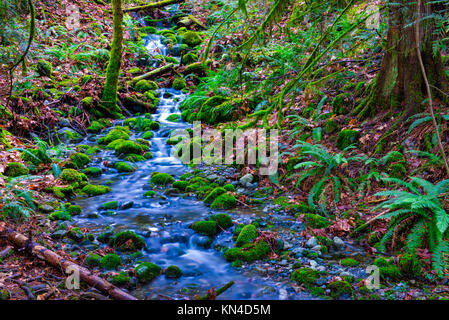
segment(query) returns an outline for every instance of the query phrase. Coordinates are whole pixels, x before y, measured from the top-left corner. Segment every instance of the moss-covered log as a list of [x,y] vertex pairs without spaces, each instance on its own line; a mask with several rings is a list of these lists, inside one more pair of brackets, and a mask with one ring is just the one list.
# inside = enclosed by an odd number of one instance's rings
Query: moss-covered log
[[123,26],[122,25],[123,18],[122,1],[120,0],[112,0],[113,16],[113,37],[109,63],[107,69],[106,79],[101,106],[112,114],[120,112],[120,108],[117,105],[117,91],[119,78],[119,74],[122,61]]
[[[399,6],[389,6],[390,27],[387,36],[386,51],[379,74],[369,88],[368,95],[354,111],[361,119],[376,115],[379,110],[406,111],[408,115],[424,111],[425,105],[421,103],[427,98],[424,83],[424,79],[421,73],[416,47],[415,35],[416,3],[405,0],[401,0]],[[421,34],[419,41],[421,53],[428,77],[431,85],[445,92],[449,88],[447,78],[444,72],[440,53],[434,54],[432,44],[435,39],[435,21],[427,18],[420,26]],[[441,4],[431,4],[431,0],[425,0],[423,15],[428,16],[440,9]],[[435,91],[434,95],[440,95],[439,91]]]
[[133,78],[132,83],[136,83],[141,80],[154,78],[155,77],[168,71],[173,69],[174,65],[173,63],[170,63],[168,64],[144,74]]
[[164,7],[169,5],[179,3],[184,1],[182,0],[163,0],[165,1],[161,1],[140,6],[124,9],[124,12],[138,11],[143,10],[154,9]]

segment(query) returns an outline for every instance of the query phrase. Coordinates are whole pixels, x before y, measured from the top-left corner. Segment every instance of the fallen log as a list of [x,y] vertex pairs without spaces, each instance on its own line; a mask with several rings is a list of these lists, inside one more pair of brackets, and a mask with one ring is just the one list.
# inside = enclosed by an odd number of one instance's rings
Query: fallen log
[[206,295],[202,296],[199,297],[199,300],[210,300],[211,298],[214,299],[230,288],[230,287],[234,285],[234,281],[231,281],[227,283],[227,284],[220,288],[215,291],[215,295],[212,294],[208,292]]
[[170,63],[168,64],[144,74],[136,77],[132,79],[132,83],[135,83],[141,80],[146,79],[152,78],[158,75],[166,72],[172,69],[173,69],[174,65],[173,63]]
[[0,236],[5,237],[10,243],[19,248],[24,248],[26,251],[53,266],[60,268],[65,272],[68,272],[65,270],[79,270],[80,279],[95,288],[107,294],[111,297],[118,300],[137,300],[136,298],[113,285],[107,281],[95,275],[89,270],[74,263],[64,258],[52,251],[30,240],[23,235],[13,230],[6,227],[5,223],[0,223]]
[[162,1],[161,1],[144,5],[140,6],[133,7],[131,8],[127,8],[122,11],[126,12],[136,11],[143,10],[159,8],[173,4],[179,3],[185,1],[183,0],[164,0]]

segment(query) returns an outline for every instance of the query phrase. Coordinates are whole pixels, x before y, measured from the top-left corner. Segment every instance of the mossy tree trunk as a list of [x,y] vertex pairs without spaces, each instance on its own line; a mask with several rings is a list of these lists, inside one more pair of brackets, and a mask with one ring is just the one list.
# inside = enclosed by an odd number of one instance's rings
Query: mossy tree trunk
[[[426,105],[422,102],[427,98],[424,80],[420,68],[416,47],[415,35],[416,21],[416,3],[408,0],[398,0],[399,5],[393,5],[389,7],[389,30],[387,34],[385,54],[379,74],[369,88],[367,97],[358,107],[356,111],[362,119],[375,115],[381,110],[389,110],[408,115],[425,111]],[[445,75],[440,53],[434,56],[432,46],[434,38],[435,22],[431,19],[421,20],[420,29],[420,49],[430,85],[434,86],[445,92],[448,88],[448,82]],[[427,17],[441,5],[431,4],[431,0],[424,0],[422,16]],[[433,94],[442,98],[439,91],[433,90]]]
[[117,105],[117,92],[120,69],[122,61],[123,45],[123,28],[122,24],[123,18],[122,0],[112,0],[113,18],[113,36],[109,63],[107,68],[106,79],[101,105],[105,110],[108,113],[113,115],[120,111]]

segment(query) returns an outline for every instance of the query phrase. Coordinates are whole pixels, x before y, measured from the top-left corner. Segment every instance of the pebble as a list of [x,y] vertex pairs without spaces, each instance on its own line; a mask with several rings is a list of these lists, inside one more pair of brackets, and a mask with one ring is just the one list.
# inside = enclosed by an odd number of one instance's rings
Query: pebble
[[345,247],[346,246],[343,240],[336,236],[335,236],[332,241],[332,244],[336,250],[343,250]]
[[305,244],[306,247],[308,248],[312,248],[318,245],[317,241],[315,237],[311,237]]
[[244,186],[248,185],[247,184],[252,182],[254,178],[252,174],[247,174],[245,175],[239,179],[240,184]]

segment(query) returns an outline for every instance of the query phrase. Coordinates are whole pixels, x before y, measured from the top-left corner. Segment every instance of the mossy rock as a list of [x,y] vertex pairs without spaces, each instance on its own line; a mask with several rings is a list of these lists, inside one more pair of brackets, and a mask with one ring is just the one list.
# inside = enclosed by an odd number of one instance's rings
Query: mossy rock
[[401,163],[394,163],[389,165],[387,171],[390,177],[401,179],[403,179],[405,178],[407,174],[407,170],[405,166]]
[[24,176],[29,174],[29,170],[26,166],[21,163],[15,162],[9,162],[7,165],[7,166],[4,171],[4,175],[9,177],[13,177]]
[[187,65],[185,70],[184,73],[186,74],[190,74],[192,73],[201,76],[205,75],[207,70],[207,67],[200,62],[195,62],[197,63],[194,63]]
[[213,189],[206,197],[204,200],[204,203],[209,204],[210,204],[219,196],[227,192],[224,188],[220,187],[216,187],[218,188]]
[[411,277],[416,277],[420,275],[421,273],[421,267],[419,261],[415,255],[408,253],[404,253],[399,259],[399,266],[401,273],[407,275]]
[[153,138],[154,135],[152,131],[147,131],[143,134],[142,138],[144,139],[148,139],[148,140]]
[[323,217],[319,215],[310,213],[306,213],[305,215],[304,213],[304,223],[309,227],[313,229],[319,229],[326,228],[332,223],[324,217]]
[[67,210],[59,210],[50,214],[48,217],[49,220],[58,221],[72,221],[72,218],[70,214]]
[[53,69],[52,64],[48,61],[43,59],[39,59],[36,66],[36,72],[37,72],[39,76],[52,77]]
[[145,198],[146,197],[152,197],[156,196],[156,192],[152,190],[150,190],[144,193]]
[[90,253],[85,257],[84,262],[85,265],[93,267],[100,266],[101,260],[101,256],[95,253]]
[[116,254],[107,254],[101,259],[100,263],[101,267],[108,270],[115,269],[122,265],[122,261],[120,257]]
[[111,192],[112,190],[110,187],[106,186],[97,185],[87,184],[89,185],[84,186],[82,190],[84,193],[90,196],[93,196],[102,195],[106,193]]
[[338,124],[335,120],[331,118],[326,121],[324,125],[324,131],[328,134],[334,133],[334,132],[338,130],[339,125]]
[[320,277],[320,272],[307,267],[305,268],[298,269],[294,271],[293,272],[291,276],[291,280],[299,284],[303,285],[307,288],[312,286],[316,284],[316,282]]
[[202,43],[203,40],[201,38],[197,32],[192,31],[188,31],[184,33],[182,37],[182,43],[186,44],[191,47],[194,47]]
[[66,210],[67,210],[68,213],[72,216],[80,215],[82,211],[81,206],[77,205],[69,205]]
[[176,181],[173,183],[173,187],[182,191],[185,191],[187,186],[188,186],[188,182],[186,181]]
[[98,133],[103,129],[103,125],[102,125],[97,121],[92,121],[90,126],[86,129],[87,132],[92,133]]
[[255,226],[251,224],[249,224],[242,228],[242,229],[235,243],[236,248],[237,247],[242,247],[253,242],[256,238],[258,234]]
[[126,173],[133,172],[137,170],[137,168],[125,162],[118,162],[115,165],[115,169],[116,167],[117,171],[121,173],[126,172]]
[[358,261],[352,258],[347,258],[340,260],[340,264],[343,266],[348,267],[354,267],[358,265],[359,263]]
[[98,143],[105,145],[107,145],[112,142],[119,139],[125,140],[129,140],[129,131],[122,127],[117,127],[113,129],[106,135],[106,136],[99,139]]
[[118,201],[110,201],[105,203],[104,203],[98,208],[101,210],[116,210],[118,207]]
[[381,279],[386,279],[395,280],[400,278],[401,276],[401,272],[398,266],[397,266],[384,258],[378,258],[372,263],[375,265],[379,268],[379,272]]
[[216,221],[197,221],[191,225],[191,228],[198,233],[204,235],[209,236],[213,236],[217,234],[217,225],[218,225]]
[[186,85],[186,80],[183,78],[177,78],[173,81],[172,88],[176,90],[181,90],[185,88],[186,88],[187,84]]
[[149,81],[144,79],[139,81],[134,85],[134,90],[141,93],[144,93],[150,90],[155,90],[159,88],[157,84],[153,81]]
[[232,248],[227,250],[224,254],[224,258],[228,261],[236,261],[240,260],[242,261],[251,262],[265,258],[271,251],[271,250],[267,242],[263,241],[258,241],[260,242],[255,243],[253,247],[249,248]]
[[352,145],[358,146],[357,145],[358,143],[361,135],[360,131],[353,130],[349,129],[341,130],[337,138],[337,147],[338,149],[343,150],[348,147]]
[[337,95],[332,102],[332,109],[334,114],[341,115],[347,114],[351,111],[353,104],[352,94],[350,93],[343,93],[338,95]]
[[145,161],[147,158],[141,155],[132,154],[128,154],[124,159],[126,161],[134,163],[137,162]]
[[165,185],[173,183],[175,180],[170,174],[164,173],[157,173],[153,175],[152,176],[150,180],[151,183],[157,185]]
[[195,53],[190,52],[185,54],[184,54],[181,59],[181,64],[186,65],[188,65],[197,62],[199,58]]
[[161,274],[161,268],[158,266],[152,263],[148,262],[145,262],[138,265],[135,270],[135,273],[140,282],[144,282],[142,283],[148,282],[154,279],[159,275]]
[[128,230],[126,231],[117,233],[112,240],[112,245],[113,247],[123,251],[137,251],[142,249],[146,247],[146,246],[145,242],[143,238],[132,231]]
[[216,221],[218,226],[223,229],[227,229],[233,226],[233,224],[232,220],[230,216],[226,214],[218,214],[216,215],[212,215],[210,218],[211,221]]
[[[166,120],[173,122],[179,122],[180,116],[177,114],[172,114],[166,118],[168,119]],[[177,138],[179,137],[174,137]]]
[[165,271],[165,275],[167,278],[176,279],[181,277],[183,273],[182,272],[180,268],[176,266],[172,265],[168,267],[167,268]]
[[230,184],[227,184],[223,186],[223,189],[227,191],[228,192],[235,192],[235,190],[236,190],[234,185]]
[[89,167],[87,168],[82,170],[82,171],[86,176],[93,177],[98,177],[102,174],[102,170],[100,168],[94,167]]
[[62,180],[69,183],[87,181],[87,177],[85,174],[81,173],[74,169],[66,168],[68,169],[63,169],[61,175],[61,180]]
[[111,283],[117,286],[123,286],[129,283],[131,279],[127,273],[123,271],[118,274],[113,275],[113,276],[108,279]]
[[69,156],[69,162],[66,166],[73,168],[78,169],[82,168],[89,164],[91,161],[90,157],[82,153],[75,153]]
[[333,281],[335,282],[331,282],[327,287],[331,291],[330,295],[334,298],[336,298],[341,296],[346,295],[352,296],[353,292],[353,290],[352,286],[349,282],[345,281]]
[[234,196],[235,195],[233,195],[229,193],[226,193],[219,196],[212,202],[211,207],[214,210],[225,210],[235,208],[237,202]]
[[126,155],[133,154],[139,154],[143,152],[145,148],[141,145],[131,140],[124,140],[126,141],[121,141],[114,145],[114,149],[116,154],[118,155],[122,154]]
[[69,230],[66,235],[69,239],[71,239],[76,242],[80,242],[84,240],[84,234],[81,230],[80,228],[76,227]]

